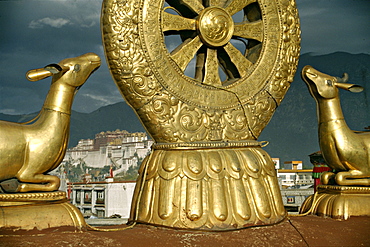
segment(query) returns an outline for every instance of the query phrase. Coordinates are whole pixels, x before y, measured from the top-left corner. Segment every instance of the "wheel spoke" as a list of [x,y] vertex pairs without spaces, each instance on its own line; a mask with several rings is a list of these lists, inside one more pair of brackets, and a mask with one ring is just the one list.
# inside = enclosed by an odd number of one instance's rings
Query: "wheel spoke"
[[[211,7],[216,6],[221,8],[225,6],[225,10],[231,16],[244,9],[244,14],[251,12],[252,7],[258,8],[257,0],[167,0],[166,2],[178,11],[179,15],[170,13],[165,11],[162,12],[162,31],[169,35],[173,30],[175,34],[180,34],[184,42],[171,52],[171,57],[184,73],[191,61],[196,55],[196,65],[194,79],[200,81],[204,84],[216,87],[223,87],[219,71],[219,66],[221,66],[227,77],[225,85],[237,79],[245,76],[253,63],[248,56],[240,51],[229,41],[226,45],[222,45],[218,48],[207,48],[207,45],[203,47],[204,37],[197,36],[196,15],[200,13],[205,7]],[[263,25],[262,20],[256,17],[243,22],[234,24],[233,36],[248,40],[248,42],[255,42],[259,43],[263,41]]]
[[208,48],[207,51],[207,55],[205,65],[205,74],[203,82],[205,84],[218,87],[221,87],[222,85],[218,71],[218,67],[217,50],[215,49]]
[[185,70],[187,66],[193,58],[196,53],[200,48],[203,44],[200,39],[198,35],[193,39],[188,39],[184,41],[181,45],[171,52],[171,56],[174,61],[175,61],[182,71],[186,71]]
[[231,16],[242,10],[243,8],[252,3],[258,1],[256,0],[232,0],[225,9]]
[[200,1],[196,0],[167,0],[166,2],[170,5],[174,7],[182,13],[186,13],[186,10],[182,10],[184,6],[196,13],[199,13],[202,9],[203,11],[204,7]]
[[163,32],[173,30],[171,31],[190,30],[196,30],[196,22],[195,20],[186,18],[178,15],[174,15],[166,12],[163,12],[162,19],[163,17],[162,28]]
[[243,38],[248,39],[252,39],[262,42],[263,38],[263,24],[261,20],[258,20],[260,21],[241,23],[243,24],[236,24],[234,27],[234,36],[242,37]]
[[229,42],[228,44],[224,46],[224,48],[227,53],[228,54],[231,61],[234,64],[238,71],[241,77],[242,77],[246,74],[247,70],[252,64],[244,55]]
[[206,55],[205,49],[203,46],[198,52],[196,56],[196,66],[194,78],[195,80],[202,81],[203,77],[205,63],[205,59]]
[[224,48],[221,48],[217,50],[217,52],[219,64],[222,69],[227,77],[227,80],[232,80],[236,78],[240,78],[240,75],[237,69],[234,65],[229,57],[228,53],[226,52]]

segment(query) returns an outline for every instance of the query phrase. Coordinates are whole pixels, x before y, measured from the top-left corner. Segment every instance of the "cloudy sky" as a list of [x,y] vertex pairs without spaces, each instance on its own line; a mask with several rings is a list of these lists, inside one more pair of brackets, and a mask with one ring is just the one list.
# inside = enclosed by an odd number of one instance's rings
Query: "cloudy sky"
[[[123,100],[110,75],[105,62],[100,33],[99,20],[102,0],[0,0],[0,113],[13,114],[29,113],[39,111],[47,94],[50,83],[50,79],[43,80],[38,82],[30,82],[25,79],[25,73],[30,69],[43,67],[48,64],[58,62],[64,58],[77,56],[89,52],[95,52],[102,58],[103,62],[101,67],[80,90],[74,101],[73,109],[80,112],[90,112],[102,106],[115,103]],[[318,54],[325,54],[337,51],[343,51],[351,53],[363,53],[370,54],[370,0],[296,0],[301,19],[302,39],[302,53],[312,52]]]

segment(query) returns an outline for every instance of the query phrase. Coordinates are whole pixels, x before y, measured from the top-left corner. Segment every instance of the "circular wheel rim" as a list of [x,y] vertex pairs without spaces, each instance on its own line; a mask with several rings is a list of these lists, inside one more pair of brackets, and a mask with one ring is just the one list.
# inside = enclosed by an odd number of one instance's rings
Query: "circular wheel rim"
[[[203,84],[218,87],[224,87],[232,84],[247,74],[248,70],[258,59],[261,50],[263,39],[263,26],[261,10],[258,5],[257,1],[244,1],[234,0],[229,3],[218,1],[205,2],[202,4],[197,1],[179,1],[181,2],[168,1],[164,3],[165,7],[162,13],[162,21],[161,25],[164,36],[166,37],[177,34],[181,36],[182,43],[176,47],[173,51],[169,51],[172,58],[182,71],[186,74],[186,70],[192,62],[188,59],[196,60],[194,75],[187,75]],[[226,79],[222,80],[220,74],[210,69],[218,66],[223,70]],[[239,49],[233,43],[233,41],[240,41]],[[239,23],[232,18],[239,14]],[[241,43],[245,45],[244,49],[240,48]],[[183,54],[191,54],[190,57]]]
[[[283,19],[279,5],[276,1],[264,0],[233,0],[223,4],[227,7],[220,7],[221,1],[213,6],[211,1],[207,8],[197,0],[166,1],[171,3],[171,6],[165,6],[165,1],[151,0],[144,0],[142,13],[141,17],[142,21],[139,25],[140,35],[145,52],[145,56],[158,81],[169,92],[184,102],[201,108],[222,109],[229,109],[245,104],[266,88],[279,67],[279,56],[281,51],[283,32]],[[233,29],[231,39],[227,42],[218,46],[213,46],[204,41],[203,33],[199,28],[203,13],[217,8],[231,16],[241,11],[245,12],[246,20],[241,23],[232,23]],[[175,32],[184,32],[188,32],[183,37],[183,42],[171,52],[166,48],[165,37]],[[241,37],[250,41],[245,56],[229,41]],[[197,65],[200,65],[196,72],[203,71],[203,73],[195,73],[193,77],[186,76],[184,72],[189,63],[196,56],[198,60]],[[218,71],[219,66],[228,69],[226,80],[221,81]],[[176,15],[167,12],[168,8],[180,13]]]
[[[292,81],[297,67],[300,48],[300,32],[298,14],[294,0],[229,0],[229,2],[208,2],[206,6],[195,0],[165,0],[172,5],[165,5],[164,0],[105,0],[103,7],[102,24],[103,39],[108,63],[117,85],[129,104],[137,111],[148,131],[155,134],[155,139],[161,142],[219,140],[224,137],[228,140],[244,140],[249,138],[256,139],[268,122],[283,98]],[[206,77],[219,77],[217,70],[220,60],[226,63],[225,68],[246,66],[244,70],[227,77],[218,84]],[[238,36],[241,26],[251,34],[258,34],[256,39],[242,34],[251,45],[247,47],[248,52],[244,54],[229,43]],[[202,50],[208,52],[198,64],[203,74],[187,75],[184,70],[195,55],[202,57]],[[180,44],[172,50],[166,46],[166,37],[178,32],[184,32]],[[203,26],[201,22],[213,18],[217,18],[211,25],[218,37],[209,39],[207,31],[203,31]],[[242,20],[227,24],[233,14],[242,10],[248,21],[248,25],[241,25]],[[228,59],[218,59],[217,52],[227,50]],[[252,64],[248,66],[233,60],[241,56]],[[226,23],[230,32],[218,28],[218,23]],[[183,5],[187,6],[181,13],[178,8]],[[256,32],[251,32],[253,25],[258,27]],[[167,13],[174,10],[177,14]]]

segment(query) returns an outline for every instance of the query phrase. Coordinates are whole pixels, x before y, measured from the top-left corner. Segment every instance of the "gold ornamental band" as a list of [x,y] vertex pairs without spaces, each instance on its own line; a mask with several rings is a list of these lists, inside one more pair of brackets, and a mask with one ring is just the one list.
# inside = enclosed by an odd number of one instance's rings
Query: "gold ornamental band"
[[370,187],[354,186],[349,186],[329,185],[324,185],[320,184],[317,188],[318,192],[320,193],[339,194],[370,194]]
[[26,202],[35,201],[51,201],[64,200],[66,197],[66,192],[59,191],[55,191],[55,192],[26,193],[6,194],[0,194],[0,201],[28,201]]
[[185,149],[189,150],[200,149],[216,149],[225,148],[246,147],[264,147],[268,145],[268,141],[261,141],[249,140],[247,141],[237,141],[215,142],[194,142],[172,143],[154,143],[151,147],[155,150],[172,150]]

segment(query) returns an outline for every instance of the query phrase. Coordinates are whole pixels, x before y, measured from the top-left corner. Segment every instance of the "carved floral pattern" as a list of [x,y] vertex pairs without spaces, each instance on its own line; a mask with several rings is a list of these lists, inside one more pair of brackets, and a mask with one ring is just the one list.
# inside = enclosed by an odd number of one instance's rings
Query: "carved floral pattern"
[[157,142],[180,142],[226,140],[238,141],[252,139],[256,139],[269,121],[276,108],[283,98],[293,78],[298,61],[300,34],[298,15],[294,1],[282,0],[279,6],[283,9],[282,22],[282,48],[278,56],[279,65],[270,80],[262,90],[251,98],[240,105],[241,101],[237,92],[233,92],[232,89],[224,89],[224,93],[230,90],[228,98],[234,98],[238,104],[227,109],[218,110],[208,106],[204,107],[190,104],[180,99],[169,91],[159,82],[158,77],[145,56],[145,49],[156,49],[164,44],[150,43],[150,47],[144,47],[139,29],[141,16],[140,7],[143,2],[135,1],[128,1],[110,0],[105,6],[102,21],[105,48],[108,61],[113,77],[126,100],[137,112],[148,131]]

